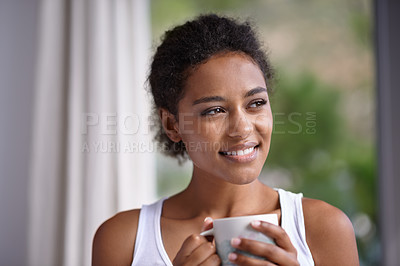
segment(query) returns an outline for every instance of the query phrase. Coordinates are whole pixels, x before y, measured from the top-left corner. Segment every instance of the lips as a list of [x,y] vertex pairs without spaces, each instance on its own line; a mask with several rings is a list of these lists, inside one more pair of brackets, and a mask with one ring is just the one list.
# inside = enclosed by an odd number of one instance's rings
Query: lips
[[258,143],[254,142],[245,142],[247,143],[236,145],[235,145],[224,151],[222,151],[218,152],[222,155],[229,156],[244,156],[253,153],[255,149],[259,146]]
[[258,158],[258,149],[259,145],[256,143],[247,143],[243,145],[237,145],[232,147],[231,146],[229,150],[219,152],[220,155],[225,159],[232,163],[250,163],[254,161]]
[[233,156],[237,155],[241,156],[242,155],[246,155],[250,153],[254,150],[255,147],[252,147],[247,149],[234,151],[228,152],[220,152],[224,155],[233,155]]
[[259,143],[258,142],[250,141],[252,142],[247,142],[231,146],[227,149],[220,151],[223,152],[229,152],[243,150],[250,148],[253,148],[259,145]]

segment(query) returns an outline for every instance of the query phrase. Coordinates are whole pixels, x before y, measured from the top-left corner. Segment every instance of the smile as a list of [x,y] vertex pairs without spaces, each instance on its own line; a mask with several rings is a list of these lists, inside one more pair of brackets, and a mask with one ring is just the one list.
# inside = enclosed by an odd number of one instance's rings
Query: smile
[[240,156],[249,154],[253,151],[255,147],[250,147],[252,148],[249,148],[242,150],[227,152],[220,152],[224,155],[231,155],[236,156],[236,155]]
[[248,146],[244,148],[242,144],[241,146],[243,147],[238,147],[233,150],[229,151],[223,151],[219,152],[219,154],[228,160],[232,162],[239,163],[248,163],[254,161],[258,156],[258,147],[260,146],[255,144],[257,143],[252,144],[252,146],[249,145],[250,143],[244,146]]

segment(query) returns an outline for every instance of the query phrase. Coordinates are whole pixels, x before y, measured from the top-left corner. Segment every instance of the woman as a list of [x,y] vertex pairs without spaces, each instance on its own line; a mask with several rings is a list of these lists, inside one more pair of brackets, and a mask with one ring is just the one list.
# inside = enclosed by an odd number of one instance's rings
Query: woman
[[212,219],[237,216],[270,213],[278,214],[280,227],[259,221],[252,224],[255,229],[274,239],[277,245],[271,245],[245,239],[232,239],[231,246],[265,258],[260,260],[235,253],[229,255],[230,262],[241,265],[359,265],[353,227],[344,213],[325,202],[304,198],[299,194],[273,189],[261,183],[258,178],[269,151],[273,123],[268,94],[271,87],[272,69],[250,25],[215,15],[205,15],[166,32],[162,43],[155,53],[149,78],[151,90],[161,123],[158,138],[166,153],[181,159],[189,157],[193,163],[193,172],[191,182],[185,190],[173,196],[142,208],[118,214],[101,225],[96,234],[93,247],[93,265],[172,265],[208,265],[219,265],[220,261],[213,244],[198,233],[212,227]]

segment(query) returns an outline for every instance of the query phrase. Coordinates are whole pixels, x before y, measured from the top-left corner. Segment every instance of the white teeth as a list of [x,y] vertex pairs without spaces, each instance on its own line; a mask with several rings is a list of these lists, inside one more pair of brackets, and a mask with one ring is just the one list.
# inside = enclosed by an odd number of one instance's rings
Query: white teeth
[[236,155],[240,156],[249,154],[250,153],[254,150],[254,147],[253,147],[243,150],[228,152],[224,152],[225,155],[231,155],[236,156]]
[[249,148],[244,150],[244,155],[251,153],[254,149],[254,147]]

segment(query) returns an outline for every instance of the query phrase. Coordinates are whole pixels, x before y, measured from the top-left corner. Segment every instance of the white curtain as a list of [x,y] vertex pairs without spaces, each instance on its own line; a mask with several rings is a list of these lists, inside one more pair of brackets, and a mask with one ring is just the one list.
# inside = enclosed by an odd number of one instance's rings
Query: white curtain
[[40,10],[39,37],[36,81],[32,163],[29,197],[30,203],[28,257],[29,265],[35,266],[74,265],[90,265],[92,242],[95,231],[103,221],[118,211],[139,207],[155,200],[155,180],[154,149],[148,121],[150,106],[144,87],[148,66],[150,43],[149,6],[147,0],[42,0]]

